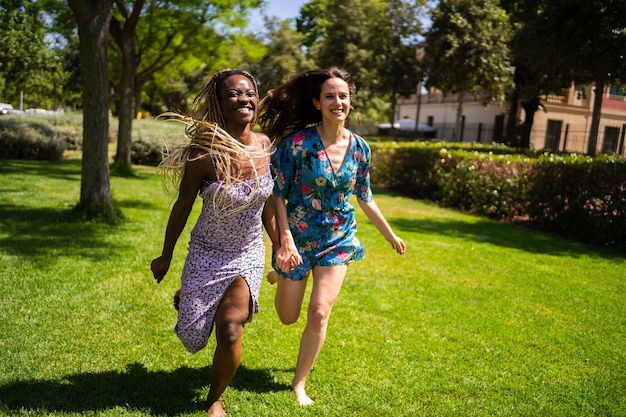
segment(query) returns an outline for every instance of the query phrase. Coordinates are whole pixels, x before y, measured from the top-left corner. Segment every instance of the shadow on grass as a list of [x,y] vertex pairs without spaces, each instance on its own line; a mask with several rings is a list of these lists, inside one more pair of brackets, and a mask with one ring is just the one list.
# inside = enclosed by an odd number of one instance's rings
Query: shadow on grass
[[[104,255],[115,249],[106,237],[116,228],[109,225],[87,222],[76,222],[70,219],[69,210],[49,208],[25,208],[21,206],[6,204],[0,204],[0,233],[4,236],[0,241],[0,251],[22,257],[24,261],[36,264],[40,262],[48,263],[51,256],[72,256],[95,259],[100,259]],[[126,244],[120,241],[115,243],[120,247]]]
[[481,242],[532,253],[578,258],[582,256],[587,256],[618,261],[624,261],[624,256],[615,251],[591,245],[587,245],[560,237],[528,229],[518,226],[486,220],[478,220],[474,222],[457,221],[448,219],[435,219],[427,218],[405,219],[391,218],[388,222],[399,232],[404,231],[450,237],[454,237]]
[[[198,368],[185,367],[170,371],[148,371],[142,364],[132,363],[123,373],[112,371],[70,375],[58,380],[49,381],[45,380],[17,381],[0,386],[0,404],[9,411],[36,410],[41,411],[75,413],[101,411],[118,407],[134,410],[145,410],[151,414],[170,415],[195,412],[205,409],[204,401],[212,367]],[[232,389],[259,393],[290,390],[290,385],[275,382],[270,372],[265,370],[249,369],[241,365],[230,385]]]
[[[462,238],[533,253],[572,257],[589,256],[619,261],[623,261],[625,256],[616,251],[601,247],[578,242],[544,232],[534,230],[518,225],[500,222],[476,216],[474,220],[468,221],[440,218],[423,217],[413,218],[388,218],[389,222],[395,230],[410,232]],[[376,189],[374,193],[392,196],[399,196],[401,195],[382,189]],[[435,203],[425,201],[425,203],[438,207]]]
[[15,174],[19,173],[20,176],[29,177],[29,176],[78,181],[80,180],[81,172],[81,160],[46,161],[24,160],[2,160],[0,167],[0,175],[5,174]]

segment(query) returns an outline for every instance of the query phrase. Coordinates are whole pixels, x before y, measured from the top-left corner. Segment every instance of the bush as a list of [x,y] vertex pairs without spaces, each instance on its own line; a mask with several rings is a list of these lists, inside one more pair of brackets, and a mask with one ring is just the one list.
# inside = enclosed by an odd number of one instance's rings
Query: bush
[[557,157],[550,155],[539,159],[529,174],[532,187],[527,191],[528,205],[529,222],[541,229],[592,243],[607,245],[626,251],[626,161],[603,155],[594,158],[577,155],[566,157]]
[[7,159],[50,160],[60,160],[67,145],[62,134],[57,130],[46,123],[38,119],[32,119],[28,117],[16,116],[4,116],[0,118],[0,158]]
[[626,252],[626,159],[602,155],[595,158],[573,154],[564,155],[533,153],[520,154],[508,147],[467,144],[412,142],[372,142],[372,182],[410,196],[433,200],[443,205],[499,220],[517,223],[590,243],[605,245]]
[[147,141],[140,139],[136,140],[133,140],[131,147],[131,163],[139,165],[158,166],[161,161],[163,156],[162,151],[163,145],[155,142]]

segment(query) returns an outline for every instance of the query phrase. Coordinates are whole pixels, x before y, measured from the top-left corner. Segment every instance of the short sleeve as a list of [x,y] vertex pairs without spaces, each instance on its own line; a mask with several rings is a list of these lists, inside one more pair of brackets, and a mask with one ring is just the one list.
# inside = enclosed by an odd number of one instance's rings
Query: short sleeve
[[357,140],[359,157],[357,173],[356,174],[356,179],[353,192],[361,201],[370,202],[373,200],[373,196],[370,185],[370,174],[371,152],[369,145],[363,139],[356,135]]
[[291,190],[291,185],[293,184],[295,175],[294,152],[293,142],[290,137],[289,137],[280,142],[272,156],[271,163],[271,168],[274,179],[274,194],[281,197],[287,197]]

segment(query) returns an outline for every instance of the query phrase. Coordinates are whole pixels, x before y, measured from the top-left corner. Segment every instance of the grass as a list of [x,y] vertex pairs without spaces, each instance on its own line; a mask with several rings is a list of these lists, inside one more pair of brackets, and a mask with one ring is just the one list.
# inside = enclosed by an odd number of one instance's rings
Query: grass
[[[366,248],[366,259],[353,265],[332,314],[328,338],[308,382],[309,392],[318,402],[307,409],[297,406],[289,389],[303,323],[281,326],[272,308],[275,288],[264,282],[261,291],[261,311],[245,330],[243,363],[224,398],[230,416],[626,416],[626,258],[608,251],[453,211],[378,190],[375,198],[395,230],[409,244],[406,256],[398,257],[358,210],[359,233]],[[172,331],[176,316],[170,300],[178,285],[192,220],[179,242],[170,272],[163,283],[155,285],[149,270],[150,260],[159,254],[172,196],[165,195],[154,168],[137,166],[135,178],[111,178],[114,204],[124,212],[127,221],[116,226],[68,221],[67,214],[80,197],[80,162],[75,158],[60,162],[1,161],[0,172],[0,415],[37,416],[201,416],[209,379],[213,339],[207,349],[193,356],[186,352]]]

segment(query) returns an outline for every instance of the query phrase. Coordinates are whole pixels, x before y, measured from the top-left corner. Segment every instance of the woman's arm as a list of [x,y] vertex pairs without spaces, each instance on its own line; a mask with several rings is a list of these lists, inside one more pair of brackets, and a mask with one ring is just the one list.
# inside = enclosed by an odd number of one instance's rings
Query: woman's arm
[[272,243],[274,251],[277,251],[280,246],[279,230],[276,219],[274,203],[273,199],[271,197],[266,200],[263,211],[262,215],[262,219],[264,227]]
[[187,162],[184,174],[180,184],[179,191],[177,199],[172,208],[166,229],[164,242],[161,255],[153,260],[151,264],[151,269],[158,284],[163,279],[169,268],[176,243],[184,228],[203,180],[206,176],[214,178],[215,176],[209,155],[202,158]]
[[404,254],[406,250],[406,245],[404,241],[395,234],[378,207],[374,200],[367,202],[357,198],[359,205],[367,217],[390,244],[395,251],[400,254]]
[[276,258],[278,266],[282,271],[287,272],[291,271],[295,266],[302,263],[302,259],[297,249],[289,226],[285,201],[283,197],[272,194],[271,198],[274,206],[279,235],[280,247],[276,253]]

